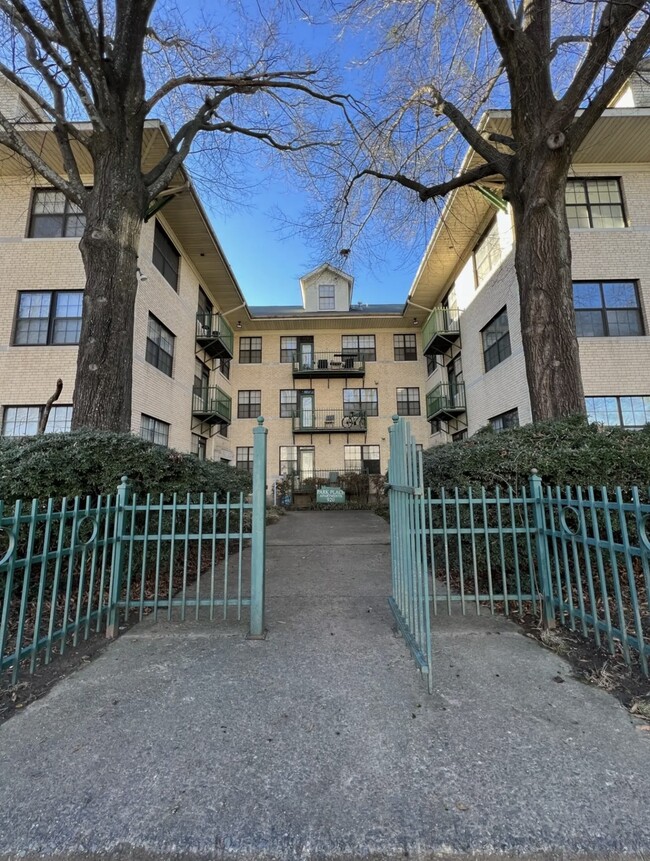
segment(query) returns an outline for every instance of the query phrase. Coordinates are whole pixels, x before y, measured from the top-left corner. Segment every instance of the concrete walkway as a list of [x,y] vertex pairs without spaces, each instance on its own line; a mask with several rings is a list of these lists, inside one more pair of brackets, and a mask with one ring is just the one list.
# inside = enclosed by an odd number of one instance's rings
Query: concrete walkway
[[248,643],[239,628],[198,623],[145,625],[132,629],[90,665],[59,684],[51,693],[0,728],[0,858],[225,859],[299,859],[513,857],[560,859],[650,857],[650,733],[641,730],[612,697],[572,680],[567,665],[503,620],[451,618],[434,622],[435,694],[428,697],[402,641],[393,636],[387,604],[390,565],[387,524],[368,512],[291,513],[269,531],[268,640]]

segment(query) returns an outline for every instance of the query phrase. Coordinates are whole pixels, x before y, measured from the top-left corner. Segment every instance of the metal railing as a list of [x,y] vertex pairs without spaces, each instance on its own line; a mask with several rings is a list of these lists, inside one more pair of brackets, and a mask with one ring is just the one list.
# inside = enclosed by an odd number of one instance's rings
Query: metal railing
[[452,416],[459,415],[466,411],[465,387],[464,383],[458,383],[451,385],[447,383],[439,383],[426,395],[427,418],[429,420],[437,417]]
[[309,432],[317,433],[322,432],[365,433],[367,429],[367,417],[364,411],[318,409],[309,410],[304,409],[293,413],[293,432]]
[[195,386],[193,390],[192,412],[195,416],[199,417],[208,422],[212,420],[230,422],[232,417],[232,401],[229,395],[216,386],[209,387]]
[[294,472],[281,477],[278,483],[282,492],[309,493],[314,497],[319,487],[338,487],[353,495],[367,495],[370,491],[372,478],[366,470],[347,470],[342,468],[327,470],[309,470],[302,473]]
[[293,373],[317,376],[321,375],[325,376],[334,374],[344,376],[364,375],[365,371],[365,359],[357,354],[353,354],[342,352],[337,353],[324,352],[306,354],[293,354]]
[[433,354],[444,351],[457,340],[460,334],[460,312],[456,309],[438,307],[433,309],[423,327],[422,333],[423,353]]
[[198,311],[196,321],[196,338],[201,347],[211,355],[216,357],[222,354],[226,357],[232,358],[234,346],[234,333],[221,314]]
[[[114,495],[14,502],[11,506],[0,503],[0,684],[7,673],[13,685],[24,671],[33,673],[39,663],[48,663],[57,655],[103,631],[110,637],[117,636],[121,624],[140,619],[147,613],[180,621],[206,614],[210,621],[219,615],[241,619],[242,608],[250,608],[249,637],[260,638],[264,633],[264,605],[267,431],[259,421],[253,433],[253,490],[251,503],[243,493],[170,495],[133,494],[125,476]],[[251,538],[251,561],[248,565],[243,552],[247,540]]]

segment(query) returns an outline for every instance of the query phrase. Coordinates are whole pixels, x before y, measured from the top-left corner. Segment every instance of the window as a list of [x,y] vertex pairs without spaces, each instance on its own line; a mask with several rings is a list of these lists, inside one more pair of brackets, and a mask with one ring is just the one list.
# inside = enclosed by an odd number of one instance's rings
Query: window
[[14,345],[70,345],[79,343],[82,315],[83,291],[31,292],[19,292],[17,317],[14,340]]
[[208,367],[203,362],[198,359],[195,359],[194,390],[194,395],[200,395],[203,400],[207,402],[209,385],[209,378],[210,372]]
[[393,335],[394,343],[394,361],[417,361],[416,338],[415,334]]
[[201,460],[206,460],[207,452],[207,439],[204,437],[196,434],[192,434],[192,453],[196,455]]
[[438,419],[429,420],[430,428],[430,433],[433,434],[440,432],[442,430],[441,421]]
[[298,341],[297,337],[281,337],[280,342],[280,363],[289,363],[293,361],[298,349]]
[[572,178],[567,181],[565,196],[568,224],[572,228],[614,228],[626,226],[623,208],[620,184],[618,178]]
[[650,396],[613,396],[611,397],[585,397],[588,420],[610,426],[618,426],[630,429],[639,429],[650,423]]
[[334,285],[319,285],[318,290],[319,310],[335,310],[335,289]]
[[460,442],[468,438],[468,434],[467,429],[463,429],[463,430],[453,433],[451,437],[452,442]]
[[230,374],[231,360],[228,358],[221,358],[220,361],[219,368],[220,372],[226,379],[230,379]]
[[370,474],[380,474],[380,445],[346,445],[344,448],[344,468],[346,472],[360,472],[364,471]]
[[236,447],[236,468],[244,471],[253,472],[253,446],[249,447]]
[[244,364],[262,363],[262,337],[240,337],[239,342],[239,363]]
[[31,238],[82,237],[86,222],[85,217],[78,206],[66,199],[62,192],[48,189],[36,189],[33,194],[31,215],[28,234]]
[[147,362],[154,366],[170,377],[172,376],[175,335],[151,314],[149,315],[145,357]]
[[497,219],[494,218],[481,238],[475,247],[473,254],[476,280],[477,286],[484,282],[491,272],[497,267],[501,260],[501,250]]
[[[4,408],[2,432],[2,436],[29,436],[36,435],[44,406],[20,406],[16,407],[8,406]],[[45,431],[47,433],[62,433],[69,432],[71,428],[72,410],[72,405],[52,405]]]
[[205,292],[199,285],[198,298],[198,311],[203,317],[206,324],[211,325],[210,321],[207,318],[213,314],[213,305]]
[[429,355],[426,357],[427,361],[427,375],[430,376],[436,370],[437,364],[437,357]]
[[238,418],[255,418],[261,415],[261,390],[242,390],[238,392]]
[[290,389],[292,390],[280,390],[280,417],[288,418],[292,417],[297,411],[297,398],[298,394],[297,390]]
[[353,412],[358,413],[363,411],[368,416],[378,416],[378,391],[375,389],[354,388],[356,389],[343,389],[343,406],[345,415],[349,415]]
[[357,336],[359,335],[342,335],[342,352],[343,356],[353,356],[361,360],[368,361],[376,361],[376,350],[375,335]]
[[397,388],[397,411],[398,415],[420,415],[420,390],[416,387],[405,387],[403,388]]
[[279,446],[279,461],[280,475],[287,475],[296,474],[298,471],[298,448],[295,446]]
[[178,282],[180,262],[180,255],[162,227],[158,221],[155,225],[153,254],[152,261],[154,265],[173,288],[178,290]]
[[497,432],[519,427],[518,409],[515,408],[489,419],[489,424],[492,429]]
[[157,445],[168,446],[170,424],[145,414],[141,414],[141,425],[140,434],[142,438]]
[[481,332],[482,336],[485,370],[488,371],[503,361],[511,355],[511,348],[507,313],[507,309],[503,308],[487,325]]
[[578,337],[633,336],[644,334],[642,319],[636,283],[629,281],[616,281],[614,282],[574,282],[573,287],[576,322],[576,330]]

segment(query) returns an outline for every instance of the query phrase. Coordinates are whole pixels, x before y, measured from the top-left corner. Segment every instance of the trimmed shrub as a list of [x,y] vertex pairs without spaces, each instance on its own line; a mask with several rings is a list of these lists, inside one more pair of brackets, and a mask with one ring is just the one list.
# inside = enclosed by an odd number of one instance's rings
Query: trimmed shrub
[[145,492],[171,494],[204,493],[249,492],[251,485],[250,475],[227,465],[209,461],[200,461],[197,457],[155,445],[131,434],[83,430],[64,434],[53,434],[24,438],[0,438],[0,498],[6,502],[22,499],[115,493],[122,475],[128,475],[133,490],[138,493]]
[[650,425],[642,430],[632,431],[589,424],[581,416],[568,419],[535,424],[497,433],[486,429],[467,440],[429,449],[423,454],[424,484],[434,489],[473,486],[519,488],[528,481],[531,470],[536,468],[544,484],[621,487],[628,490],[631,486],[648,487],[650,483]]

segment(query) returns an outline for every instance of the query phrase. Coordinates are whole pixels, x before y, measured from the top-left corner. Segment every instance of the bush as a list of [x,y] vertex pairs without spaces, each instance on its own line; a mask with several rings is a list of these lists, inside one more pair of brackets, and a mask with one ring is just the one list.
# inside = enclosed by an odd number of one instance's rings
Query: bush
[[518,488],[527,482],[532,469],[536,468],[543,482],[550,485],[619,486],[625,489],[635,485],[646,488],[650,482],[650,425],[638,432],[589,424],[581,416],[557,421],[540,423],[497,433],[485,429],[466,441],[428,449],[423,456],[425,486],[448,489],[470,485],[492,487],[497,486]]
[[39,498],[114,493],[122,475],[128,475],[133,491],[170,494],[176,492],[182,495],[201,492],[215,493],[250,491],[250,475],[224,464],[208,461],[200,461],[197,457],[155,445],[131,434],[83,430],[64,434],[51,434],[27,438],[0,438],[0,499],[10,503],[18,498]]

